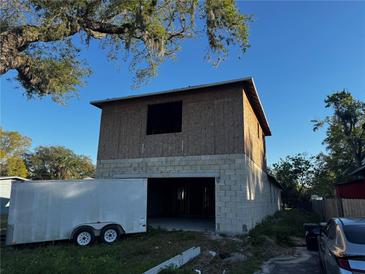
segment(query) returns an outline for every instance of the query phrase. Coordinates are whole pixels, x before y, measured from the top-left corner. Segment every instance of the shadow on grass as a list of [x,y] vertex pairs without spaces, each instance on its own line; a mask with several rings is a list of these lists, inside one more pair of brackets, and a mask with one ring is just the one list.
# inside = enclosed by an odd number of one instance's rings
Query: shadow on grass
[[[252,273],[260,268],[261,264],[276,252],[281,252],[292,245],[291,236],[304,237],[303,223],[318,221],[318,216],[308,212],[295,209],[280,212],[271,217],[267,218],[247,235],[239,237],[220,237],[212,238],[210,234],[196,232],[176,231],[167,231],[149,228],[148,233],[123,236],[121,240],[111,245],[97,243],[89,247],[79,247],[74,245],[69,241],[62,241],[14,246],[10,247],[1,247],[1,273],[73,273],[77,274],[84,273],[126,273],[130,274],[141,273],[174,256],[193,246],[201,246],[202,254],[181,269],[168,269],[163,273],[192,273],[193,269],[199,269],[206,273],[221,273],[226,270],[230,273]],[[234,253],[241,253],[247,256],[247,260],[234,262],[226,260],[227,255],[220,258],[219,254],[233,254]],[[218,254],[215,258],[208,254],[211,250]]]

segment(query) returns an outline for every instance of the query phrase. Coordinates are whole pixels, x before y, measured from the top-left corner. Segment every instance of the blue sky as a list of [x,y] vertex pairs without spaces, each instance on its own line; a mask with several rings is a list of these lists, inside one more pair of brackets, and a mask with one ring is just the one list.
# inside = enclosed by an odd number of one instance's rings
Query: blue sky
[[250,48],[243,58],[237,60],[237,51],[233,49],[229,58],[216,69],[204,61],[203,57],[207,46],[205,38],[185,41],[175,61],[168,61],[160,67],[158,76],[152,79],[138,90],[132,90],[132,76],[123,62],[115,63],[107,61],[105,53],[94,44],[82,51],[82,58],[86,59],[94,72],[87,80],[87,85],[80,89],[80,97],[69,100],[66,106],[57,105],[48,99],[27,100],[15,82],[5,80],[14,76],[12,71],[1,77],[1,126],[7,130],[15,130],[33,139],[33,147],[40,145],[62,145],[73,149],[76,153],[88,155],[96,159],[100,119],[100,110],[90,105],[89,101],[99,99],[149,92],[226,80],[250,76],[254,77],[273,135],[267,139],[268,160],[270,164],[289,154],[304,152],[315,154],[324,149],[321,143],[324,137],[324,131],[313,132],[310,120],[324,117],[328,112],[324,107],[323,100],[328,93],[346,88],[358,99],[365,100],[365,1],[349,2],[311,2],[265,2],[261,1],[245,2],[241,1],[237,3],[242,12],[254,15],[254,22],[250,24]]

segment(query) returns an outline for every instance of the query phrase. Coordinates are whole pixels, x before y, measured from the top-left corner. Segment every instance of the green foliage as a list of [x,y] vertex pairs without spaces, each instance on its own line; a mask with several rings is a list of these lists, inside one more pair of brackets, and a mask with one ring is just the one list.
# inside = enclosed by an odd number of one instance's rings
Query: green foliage
[[326,136],[323,142],[326,146],[327,153],[320,153],[315,157],[305,158],[303,154],[286,157],[273,166],[272,173],[284,186],[283,201],[293,206],[305,198],[309,198],[309,194],[316,194],[325,197],[334,196],[334,183],[345,181],[349,179],[349,173],[364,163],[365,159],[365,103],[354,98],[350,92],[343,90],[327,96],[325,100],[326,108],[331,108],[334,112],[322,120],[313,120],[315,131],[325,126],[326,130]]
[[29,172],[32,179],[38,179],[42,180],[53,179],[63,180],[68,179],[82,179],[82,178],[94,176],[95,168],[90,158],[82,155],[77,155],[71,150],[61,146],[52,146],[48,147],[40,146],[35,149],[34,153],[28,154],[26,157],[26,161]]
[[303,237],[305,233],[304,229],[303,224],[307,222],[319,222],[320,220],[319,216],[312,212],[300,209],[290,209],[277,212],[272,216],[267,217],[263,222],[257,225],[254,229],[249,232],[250,239],[250,243],[256,246],[261,245],[266,241],[265,237],[271,238],[275,240],[278,244],[291,246],[293,243],[291,237]]
[[31,144],[31,139],[22,135],[15,131],[6,131],[1,128],[0,129],[0,156],[1,158],[13,156],[20,156],[24,154],[28,149]]
[[27,151],[31,143],[31,139],[22,135],[15,131],[6,131],[0,128],[0,176],[16,176],[27,177],[27,172],[24,161],[22,158]]
[[[219,1],[213,0],[207,0],[205,3],[205,12],[204,16],[206,20],[207,29],[206,30],[209,42],[210,48],[213,54],[218,53],[218,57],[215,63],[219,63],[221,57],[225,58],[228,53],[228,46],[238,44],[244,53],[248,47],[248,25],[243,23],[250,21],[252,17],[241,14],[237,9],[234,0],[223,0]],[[208,60],[212,56],[208,54]]]
[[283,203],[287,206],[291,207],[304,206],[309,197],[308,195],[308,191],[312,185],[315,169],[313,161],[313,157],[308,157],[304,154],[297,154],[292,156],[288,156],[273,165],[271,172],[276,179],[280,182],[283,187],[282,198]]
[[207,1],[189,0],[182,1],[160,0],[148,0],[64,1],[27,0],[11,0],[2,2],[0,23],[1,31],[1,55],[0,75],[10,70],[17,70],[18,74],[17,79],[29,97],[38,96],[51,96],[56,102],[62,102],[65,96],[76,91],[90,71],[82,60],[78,60],[79,55],[72,38],[76,36],[86,47],[92,40],[99,41],[102,48],[107,50],[109,59],[115,60],[124,55],[125,59],[130,61],[130,69],[135,75],[135,82],[137,86],[150,77],[156,75],[158,66],[168,58],[173,58],[180,48],[183,39],[195,37],[201,33],[200,26],[196,24],[196,19],[203,21],[208,39],[209,50],[206,57],[209,61],[214,59],[215,65],[228,56],[228,47],[238,45],[242,54],[248,49],[248,29],[247,25],[251,18],[240,13],[234,0]]
[[326,136],[323,142],[326,146],[328,153],[318,156],[322,166],[322,173],[317,175],[320,182],[324,177],[328,177],[335,182],[340,182],[347,179],[350,172],[360,166],[365,160],[365,103],[354,98],[350,92],[344,90],[328,95],[325,101],[327,108],[331,108],[334,112],[322,120],[314,120],[314,130],[318,130],[322,127],[326,126]]
[[29,175],[28,174],[26,166],[24,161],[22,158],[15,156],[14,156],[7,159],[7,162],[3,169],[1,171],[2,174],[0,175],[7,176],[19,176],[25,178]]
[[31,144],[31,139],[22,135],[15,131],[6,131],[0,128],[0,176],[16,176],[27,177],[29,171],[29,176],[33,179],[76,179],[94,176],[95,168],[90,158],[82,155],[78,155],[69,149],[60,146],[42,147],[43,146],[36,148],[34,152],[29,152],[28,150]]
[[334,195],[335,188],[334,187],[334,183],[336,183],[337,179],[336,171],[331,169],[327,162],[328,156],[323,153],[321,153],[316,156],[315,165],[316,166],[312,184],[311,193],[324,197],[330,197]]
[[53,56],[39,56],[44,52],[37,52],[33,51],[31,54],[32,58],[28,63],[27,74],[18,74],[17,79],[25,89],[28,98],[31,98],[35,96],[42,97],[48,95],[56,102],[60,103],[64,103],[65,99],[73,93],[77,92],[76,86],[84,86],[83,77],[89,74],[90,70],[84,67],[82,63],[75,58],[75,55],[70,53]]

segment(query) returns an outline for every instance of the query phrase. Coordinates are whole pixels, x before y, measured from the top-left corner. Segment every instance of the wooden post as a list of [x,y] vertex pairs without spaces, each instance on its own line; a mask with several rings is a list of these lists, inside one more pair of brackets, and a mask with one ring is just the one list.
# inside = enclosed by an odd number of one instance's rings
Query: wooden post
[[342,202],[342,198],[338,197],[336,197],[337,206],[338,212],[339,217],[345,217],[344,214],[343,206]]

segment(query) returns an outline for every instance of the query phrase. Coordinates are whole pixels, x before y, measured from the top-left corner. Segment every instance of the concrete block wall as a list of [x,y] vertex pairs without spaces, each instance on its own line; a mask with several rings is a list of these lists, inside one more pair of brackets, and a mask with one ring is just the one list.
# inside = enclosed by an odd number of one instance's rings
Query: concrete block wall
[[149,158],[98,160],[97,164],[96,175],[97,178],[129,178],[138,177],[155,178],[178,177],[215,177],[216,223],[216,232],[227,233],[245,233],[252,228],[266,216],[272,214],[279,209],[280,205],[279,199],[280,193],[275,186],[269,183],[266,173],[261,170],[251,159],[242,154],[226,154],[222,155],[209,155]]

